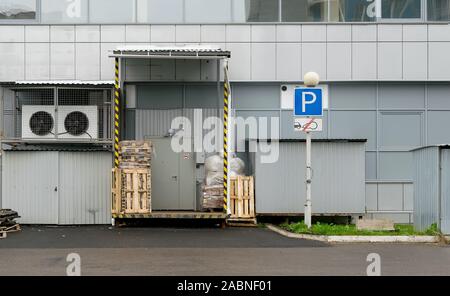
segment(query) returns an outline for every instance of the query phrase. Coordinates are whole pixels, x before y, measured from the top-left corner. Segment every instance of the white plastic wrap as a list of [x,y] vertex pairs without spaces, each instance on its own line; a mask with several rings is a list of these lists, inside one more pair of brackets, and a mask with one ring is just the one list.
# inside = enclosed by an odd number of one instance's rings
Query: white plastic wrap
[[206,185],[209,186],[218,185],[222,185],[223,183],[223,179],[224,175],[223,170],[222,171],[212,172],[208,172],[206,176]]
[[[237,157],[232,157],[230,160],[230,175],[233,176],[240,175],[244,175],[245,171],[245,164],[243,160]],[[233,172],[236,175],[232,175]]]
[[207,157],[205,161],[205,169],[206,173],[211,172],[216,172],[223,171],[223,158],[218,155],[214,155]]

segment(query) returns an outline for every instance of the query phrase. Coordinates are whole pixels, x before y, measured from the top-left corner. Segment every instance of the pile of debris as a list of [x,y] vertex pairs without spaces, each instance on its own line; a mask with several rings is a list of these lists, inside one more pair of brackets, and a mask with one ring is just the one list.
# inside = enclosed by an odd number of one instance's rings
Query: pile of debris
[[124,169],[137,169],[139,168],[150,169],[151,156],[152,152],[152,145],[150,141],[121,141],[119,147],[119,168]]
[[20,227],[18,223],[14,220],[20,217],[16,211],[13,211],[9,209],[0,209],[0,238],[6,238],[7,234],[7,233],[11,232],[20,231]]

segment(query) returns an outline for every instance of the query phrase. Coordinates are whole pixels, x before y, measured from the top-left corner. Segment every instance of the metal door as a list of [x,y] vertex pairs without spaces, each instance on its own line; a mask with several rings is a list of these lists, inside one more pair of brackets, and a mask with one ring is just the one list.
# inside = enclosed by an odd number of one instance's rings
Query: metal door
[[152,174],[152,210],[194,210],[195,206],[195,184],[194,171],[195,169],[194,160],[190,153],[178,153],[173,150],[171,146],[172,137],[166,137],[162,138],[148,138],[153,142],[154,151],[151,164]]
[[58,224],[58,152],[14,152],[10,151],[3,154],[2,194],[3,200],[2,207],[12,209],[18,212],[21,217],[18,222],[25,224]]

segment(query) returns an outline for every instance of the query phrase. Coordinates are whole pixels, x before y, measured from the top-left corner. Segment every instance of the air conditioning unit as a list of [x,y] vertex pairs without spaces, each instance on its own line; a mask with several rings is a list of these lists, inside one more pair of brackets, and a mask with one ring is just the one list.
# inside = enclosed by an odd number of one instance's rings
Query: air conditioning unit
[[27,139],[33,139],[40,138],[42,139],[55,138],[55,115],[54,106],[35,105],[22,105],[22,138]]
[[67,139],[98,139],[98,110],[97,106],[58,106],[58,138]]

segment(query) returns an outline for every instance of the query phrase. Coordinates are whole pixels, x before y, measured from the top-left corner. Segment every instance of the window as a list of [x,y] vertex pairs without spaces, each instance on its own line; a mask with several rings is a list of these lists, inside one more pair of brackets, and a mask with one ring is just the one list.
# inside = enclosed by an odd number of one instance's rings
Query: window
[[64,1],[58,0],[41,0],[41,18],[43,23],[87,23],[88,19],[88,0],[68,0]]
[[428,15],[427,19],[430,21],[448,21],[449,19],[449,1],[447,0],[428,0],[427,3],[427,9]]
[[421,0],[382,0],[382,8],[381,15],[383,19],[421,19]]
[[279,22],[279,0],[234,0],[233,4],[234,22]]
[[19,20],[35,20],[37,16],[37,9],[36,0],[0,0],[0,20],[4,19]]
[[227,23],[231,22],[231,0],[190,0],[185,2],[185,17],[187,23]]
[[376,20],[376,0],[332,0],[330,6],[330,21],[349,22],[368,22]]
[[137,14],[138,22],[143,23],[183,23],[183,0],[137,0]]
[[314,1],[306,0],[282,0],[282,21],[287,22],[319,22],[328,20],[328,0],[318,0]]
[[89,7],[90,23],[111,23],[116,24],[125,23],[131,23],[135,22],[135,13],[136,9],[135,0],[93,0],[89,2]]

